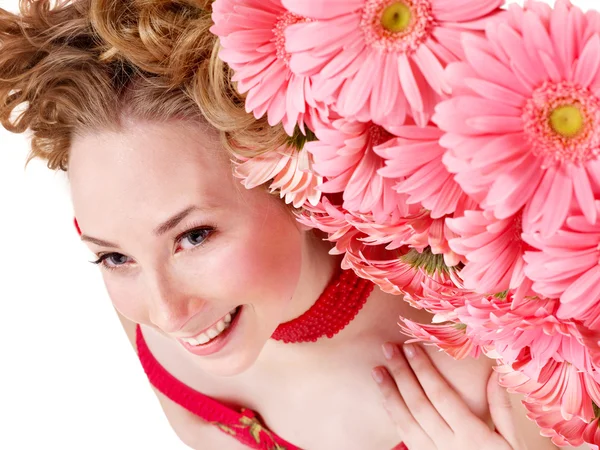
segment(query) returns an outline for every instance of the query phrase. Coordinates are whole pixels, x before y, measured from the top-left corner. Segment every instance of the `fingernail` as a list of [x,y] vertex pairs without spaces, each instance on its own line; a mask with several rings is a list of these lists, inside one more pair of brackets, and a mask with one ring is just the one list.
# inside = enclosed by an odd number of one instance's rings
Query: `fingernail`
[[380,370],[381,369],[375,368],[372,371],[372,376],[375,381],[379,384],[383,381],[383,377]]
[[384,355],[389,361],[394,355],[395,351],[395,347],[393,344],[389,343],[385,343],[382,347]]
[[406,344],[403,346],[404,352],[407,358],[413,358],[415,355],[415,349],[413,345],[411,344]]

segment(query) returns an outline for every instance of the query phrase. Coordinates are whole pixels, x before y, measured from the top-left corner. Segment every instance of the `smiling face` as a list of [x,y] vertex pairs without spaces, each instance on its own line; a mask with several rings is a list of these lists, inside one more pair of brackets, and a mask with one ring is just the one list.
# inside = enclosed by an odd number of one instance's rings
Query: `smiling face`
[[[310,271],[307,267],[308,232],[294,220],[281,201],[261,189],[246,190],[232,174],[228,154],[219,146],[216,133],[196,124],[175,121],[164,123],[129,121],[120,132],[107,131],[82,135],[73,140],[69,161],[69,179],[74,209],[82,234],[92,239],[85,242],[97,256],[107,255],[100,265],[107,291],[116,309],[131,321],[153,327],[172,338],[195,335],[216,323],[230,311],[241,305],[241,311],[228,331],[225,345],[208,355],[191,355],[204,370],[221,375],[234,375],[250,367],[277,326],[290,318],[290,299],[307,293],[302,291],[303,280],[310,283]],[[181,211],[188,211],[182,219]]]

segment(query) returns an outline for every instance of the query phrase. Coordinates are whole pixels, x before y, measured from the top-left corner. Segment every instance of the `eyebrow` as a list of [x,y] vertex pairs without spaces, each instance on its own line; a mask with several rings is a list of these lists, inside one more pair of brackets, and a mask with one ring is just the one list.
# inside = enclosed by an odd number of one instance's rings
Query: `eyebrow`
[[[155,228],[154,233],[155,236],[159,237],[163,235],[174,228],[186,217],[192,212],[196,210],[200,210],[204,209],[197,206],[189,206],[183,210],[173,216]],[[100,246],[104,246],[108,247],[119,248],[119,246],[113,243],[92,237],[82,234],[81,236],[81,240],[90,242]]]

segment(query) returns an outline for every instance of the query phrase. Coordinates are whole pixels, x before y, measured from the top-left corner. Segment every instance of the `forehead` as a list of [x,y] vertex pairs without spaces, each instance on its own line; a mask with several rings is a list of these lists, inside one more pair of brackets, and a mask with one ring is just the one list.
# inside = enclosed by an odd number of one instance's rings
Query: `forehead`
[[165,123],[137,122],[127,124],[120,131],[105,131],[83,134],[74,138],[69,159],[69,182],[76,215],[84,220],[84,216],[113,215],[131,214],[132,211],[148,208],[163,218],[162,211],[168,213],[181,206],[188,206],[191,200],[203,206],[234,200],[239,192],[226,151],[218,143],[218,136],[203,126],[177,121]]

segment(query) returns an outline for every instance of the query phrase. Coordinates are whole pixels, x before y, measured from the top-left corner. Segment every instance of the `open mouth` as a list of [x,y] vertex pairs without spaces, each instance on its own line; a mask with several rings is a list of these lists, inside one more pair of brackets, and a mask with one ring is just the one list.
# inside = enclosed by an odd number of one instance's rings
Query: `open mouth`
[[240,305],[226,315],[210,328],[197,336],[190,338],[179,338],[180,343],[188,350],[195,354],[207,354],[216,351],[221,347],[219,343],[223,343],[237,323],[243,307]]

